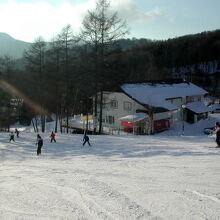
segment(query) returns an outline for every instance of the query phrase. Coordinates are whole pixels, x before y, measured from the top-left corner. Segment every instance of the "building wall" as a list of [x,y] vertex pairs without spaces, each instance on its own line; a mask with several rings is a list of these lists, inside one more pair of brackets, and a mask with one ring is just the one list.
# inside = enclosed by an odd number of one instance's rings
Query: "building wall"
[[172,117],[172,111],[166,111],[168,112],[156,113],[154,114],[153,117],[154,120],[169,119]]
[[[121,127],[119,118],[123,117],[127,115],[132,115],[136,113],[136,110],[142,110],[146,111],[146,109],[141,105],[136,102],[123,93],[118,92],[108,93],[106,91],[103,95],[103,104],[104,102],[103,111],[103,125],[104,127],[108,127],[114,129],[120,129]],[[171,118],[172,112],[164,112],[160,113],[155,113],[153,116],[154,120],[159,120],[164,119]],[[129,103],[130,103],[130,108],[125,108],[129,106],[124,106]],[[112,101],[116,103],[113,104]],[[98,110],[98,115],[99,113],[99,108]]]
[[[117,92],[104,92],[103,95],[103,127],[107,127],[110,129],[120,129],[121,127],[119,118],[123,117],[127,115],[132,115],[136,113],[136,110],[146,110],[143,106],[139,104],[129,97],[123,93]],[[167,100],[179,108],[178,110],[170,111],[159,113],[155,113],[153,116],[153,120],[170,119],[173,121],[179,121],[183,119],[183,114],[181,106],[187,103],[188,102],[197,101],[201,101],[205,98],[202,96],[194,96],[192,97],[179,98],[171,99]],[[98,104],[98,120],[99,118],[99,114],[100,110]],[[98,122],[97,125],[99,124]]]
[[[137,103],[133,100],[123,93],[115,92],[111,93],[104,93],[103,96],[103,104],[104,102],[103,109],[103,126],[106,126],[111,128],[118,129],[120,128],[120,123],[119,118],[120,118],[127,115],[131,115],[135,113],[137,109],[139,109],[144,110],[145,108],[141,105]],[[99,110],[98,108],[98,112],[99,114]],[[115,118],[110,118],[113,117]]]
[[171,118],[174,121],[178,121],[182,120],[183,116],[182,107],[182,105],[184,105],[190,102],[204,101],[204,96],[198,95],[200,96],[196,96],[197,95],[193,96],[185,97],[174,98],[176,99],[172,99],[166,100],[172,103],[173,104],[178,107],[178,110],[172,111]]

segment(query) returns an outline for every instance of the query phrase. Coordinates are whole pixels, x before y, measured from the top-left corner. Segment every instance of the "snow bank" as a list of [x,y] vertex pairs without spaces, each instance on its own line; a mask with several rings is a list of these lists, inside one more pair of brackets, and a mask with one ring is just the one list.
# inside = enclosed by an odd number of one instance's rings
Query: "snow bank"
[[[213,127],[214,127],[216,122],[219,121],[220,121],[220,114],[210,114],[208,118],[207,119],[198,121],[197,123],[191,124],[184,122],[184,135],[187,136],[197,136],[204,135],[204,131],[203,133],[204,128]],[[179,122],[174,122],[171,126],[170,130],[168,130],[158,134],[156,135],[169,136],[175,136],[182,135],[183,131],[183,122],[181,121],[177,121]]]

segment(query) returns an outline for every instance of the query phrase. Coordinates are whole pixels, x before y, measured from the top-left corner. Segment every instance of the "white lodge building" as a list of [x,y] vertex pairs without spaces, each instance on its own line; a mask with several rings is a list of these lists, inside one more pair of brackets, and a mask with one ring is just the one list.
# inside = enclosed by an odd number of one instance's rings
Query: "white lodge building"
[[[191,83],[182,82],[180,83],[150,83],[122,84],[119,92],[113,92],[103,91],[103,98],[102,121],[103,132],[110,132],[122,130],[126,132],[132,132],[136,134],[149,134],[170,128],[170,124],[174,121],[180,120],[184,120],[190,123],[193,123],[208,116],[209,108],[203,103],[204,97],[208,92],[201,88]],[[100,93],[98,93],[98,101],[97,108],[98,118],[99,120],[100,108]]]

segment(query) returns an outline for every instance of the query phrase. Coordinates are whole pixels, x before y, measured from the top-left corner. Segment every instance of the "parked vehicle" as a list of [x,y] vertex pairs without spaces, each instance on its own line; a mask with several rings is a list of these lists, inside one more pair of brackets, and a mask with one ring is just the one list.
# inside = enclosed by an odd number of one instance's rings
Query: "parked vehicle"
[[206,128],[203,130],[205,134],[212,134],[214,132],[215,128],[216,127],[208,127],[210,128]]

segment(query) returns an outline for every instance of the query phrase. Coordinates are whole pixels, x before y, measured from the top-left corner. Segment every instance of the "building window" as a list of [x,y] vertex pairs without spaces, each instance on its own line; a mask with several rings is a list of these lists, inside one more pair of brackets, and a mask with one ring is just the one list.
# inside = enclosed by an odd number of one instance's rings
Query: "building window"
[[110,105],[112,108],[118,108],[118,104],[117,100],[111,100]]
[[[106,122],[105,119],[102,119],[102,122],[105,123]],[[98,119],[97,119],[99,123],[100,121],[99,117]]]
[[174,103],[174,99],[165,99],[171,103]]
[[106,116],[106,123],[110,124],[114,124],[114,116]]
[[169,98],[165,100],[169,101],[171,103],[175,103],[177,99],[178,101],[178,98],[177,98]]
[[194,102],[194,97],[190,96],[187,96],[186,98],[186,102],[189,103],[190,102]]
[[132,110],[132,103],[130,102],[124,102],[124,110],[128,110],[128,111]]

